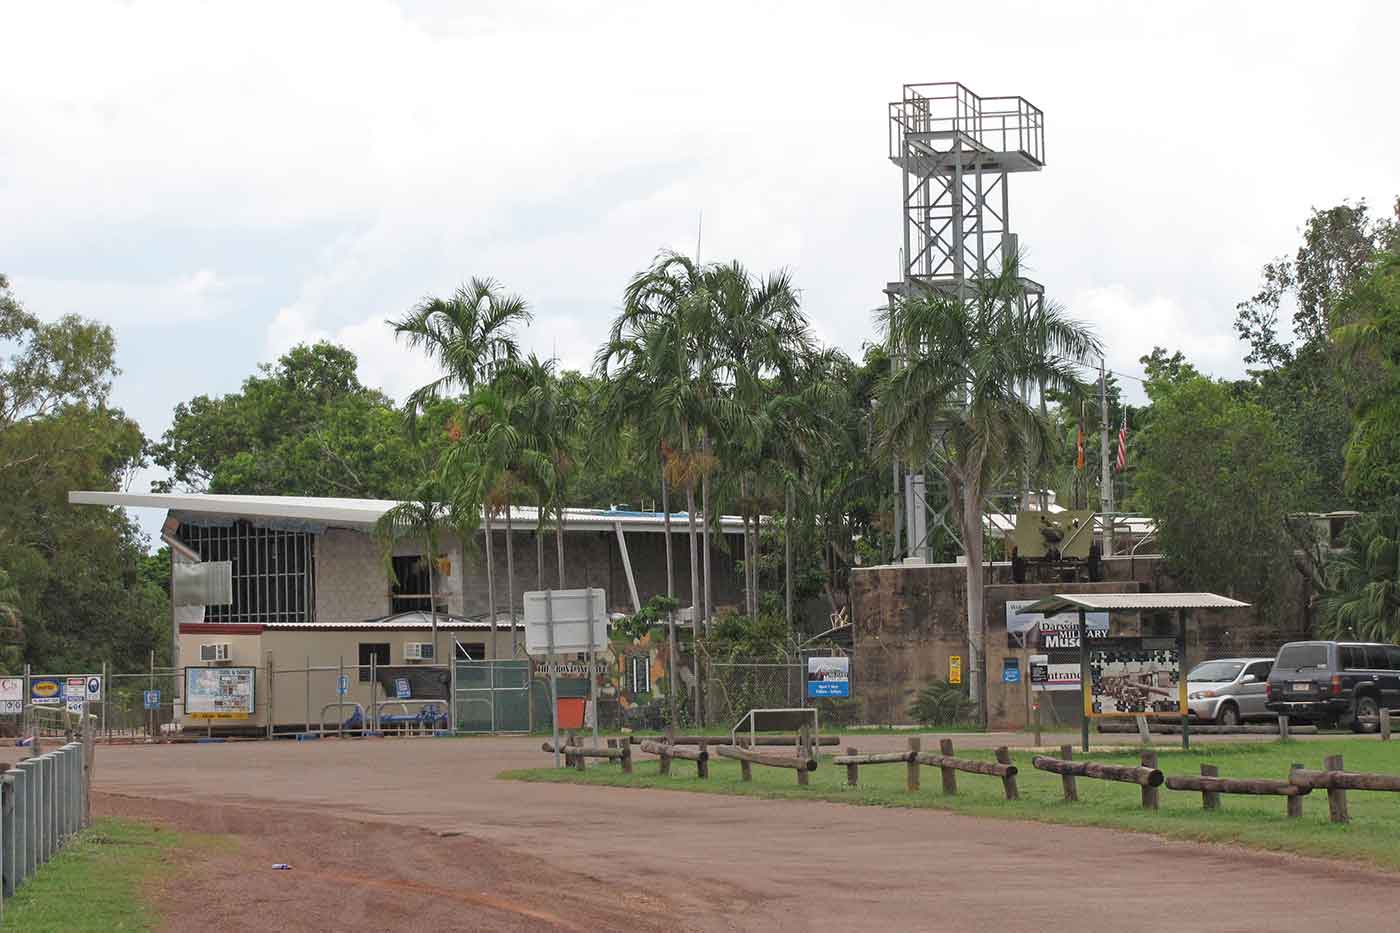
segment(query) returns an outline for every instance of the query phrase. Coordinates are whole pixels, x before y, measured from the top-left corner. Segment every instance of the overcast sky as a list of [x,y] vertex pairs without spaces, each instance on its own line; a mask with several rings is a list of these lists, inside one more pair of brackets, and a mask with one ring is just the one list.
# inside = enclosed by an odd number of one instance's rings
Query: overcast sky
[[536,316],[523,344],[568,366],[586,367],[629,277],[663,247],[693,252],[703,210],[703,259],[740,259],[753,270],[791,269],[819,336],[855,355],[875,335],[870,312],[898,265],[900,173],[886,158],[886,104],[908,83],[958,79],[979,95],[1023,95],[1046,113],[1046,170],[1011,178],[1012,223],[1047,294],[1100,330],[1112,368],[1134,375],[1153,344],[1179,350],[1217,376],[1242,372],[1232,308],[1256,286],[1260,264],[1294,248],[1309,207],[1363,198],[1385,212],[1400,189],[1395,63],[1400,4],[850,3],[464,2],[8,4],[0,50],[0,267],[30,311],[48,319],[70,311],[112,324],[120,347],[115,400],[158,437],[175,403],[199,393],[224,393],[294,343],[326,336],[358,353],[362,380],[398,396],[431,376],[422,361],[397,347],[383,322],[427,294],[444,294],[470,275],[491,275],[530,300]]

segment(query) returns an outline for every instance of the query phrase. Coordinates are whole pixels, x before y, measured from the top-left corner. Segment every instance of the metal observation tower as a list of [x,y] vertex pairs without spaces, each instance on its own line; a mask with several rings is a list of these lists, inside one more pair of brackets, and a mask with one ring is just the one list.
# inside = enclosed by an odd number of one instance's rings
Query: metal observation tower
[[[903,234],[899,279],[884,288],[891,301],[921,287],[966,299],[975,294],[982,278],[999,276],[1018,255],[1019,245],[1010,223],[1009,175],[1042,170],[1044,164],[1044,114],[1022,97],[980,97],[958,82],[903,85],[903,99],[889,103],[888,159],[901,169]],[[896,508],[896,551],[916,561],[927,562],[929,550],[923,475],[904,476],[895,464],[895,494],[904,499],[903,517]],[[1019,311],[1033,316],[1043,305],[1043,286],[1020,276]],[[935,519],[948,528],[945,512],[939,511]]]

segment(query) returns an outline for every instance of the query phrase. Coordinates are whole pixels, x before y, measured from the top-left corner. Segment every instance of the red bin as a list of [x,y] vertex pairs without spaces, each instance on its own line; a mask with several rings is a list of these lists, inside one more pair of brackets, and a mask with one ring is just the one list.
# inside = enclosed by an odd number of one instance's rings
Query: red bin
[[587,699],[583,698],[561,698],[556,698],[556,713],[558,729],[574,730],[583,729]]

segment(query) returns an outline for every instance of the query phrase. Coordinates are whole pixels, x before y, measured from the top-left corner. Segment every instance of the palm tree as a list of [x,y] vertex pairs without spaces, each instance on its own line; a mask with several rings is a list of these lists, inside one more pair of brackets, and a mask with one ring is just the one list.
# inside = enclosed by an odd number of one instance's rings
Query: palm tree
[[392,582],[395,578],[392,559],[395,543],[407,539],[420,540],[423,545],[423,558],[429,573],[429,609],[431,624],[434,663],[439,663],[438,640],[437,560],[441,549],[441,536],[446,531],[456,531],[465,550],[479,520],[480,503],[446,495],[446,486],[438,470],[431,470],[415,487],[411,496],[390,509],[375,523],[374,534],[380,543],[387,574]]
[[1330,592],[1322,598],[1323,616],[1321,631],[1324,637],[1365,640],[1392,643],[1400,641],[1400,500],[1392,500],[1377,512],[1363,516],[1349,525],[1344,535],[1345,549],[1327,560],[1326,569]]
[[881,445],[908,463],[931,459],[939,464],[953,500],[958,502],[966,563],[971,698],[985,719],[981,674],[985,635],[983,612],[983,498],[1001,478],[1029,463],[1040,464],[1051,444],[1049,425],[1021,393],[1024,384],[1043,384],[1047,391],[1072,391],[1080,388],[1078,366],[1100,352],[1099,341],[1086,326],[1069,318],[1058,308],[1048,304],[1038,320],[1031,321],[1017,311],[1022,285],[1014,259],[997,276],[977,282],[976,290],[965,298],[927,290],[907,295],[879,313],[900,367],[886,378],[880,393]]
[[555,372],[555,362],[543,360],[532,354],[502,370],[502,378],[513,395],[514,418],[520,451],[530,451],[530,466],[521,477],[535,492],[538,504],[537,535],[541,535],[551,514],[555,525],[559,587],[566,586],[564,540],[568,480],[575,469],[580,441],[581,406],[562,386]]

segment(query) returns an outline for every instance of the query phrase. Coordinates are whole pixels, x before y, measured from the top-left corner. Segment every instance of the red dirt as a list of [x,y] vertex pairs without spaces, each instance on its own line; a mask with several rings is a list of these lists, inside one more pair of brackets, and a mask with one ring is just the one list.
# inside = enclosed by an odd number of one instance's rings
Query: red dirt
[[[537,739],[409,740],[102,748],[97,761],[97,811],[163,819],[183,828],[234,835],[240,843],[226,851],[201,852],[157,894],[173,929],[400,930],[423,924],[442,929],[912,930],[1011,931],[1063,926],[1081,931],[1251,931],[1313,931],[1337,924],[1387,930],[1400,913],[1400,887],[1394,876],[1345,865],[1104,830],[978,819],[941,812],[496,780],[499,770],[545,764]],[[273,862],[291,862],[291,872],[271,871]]]

